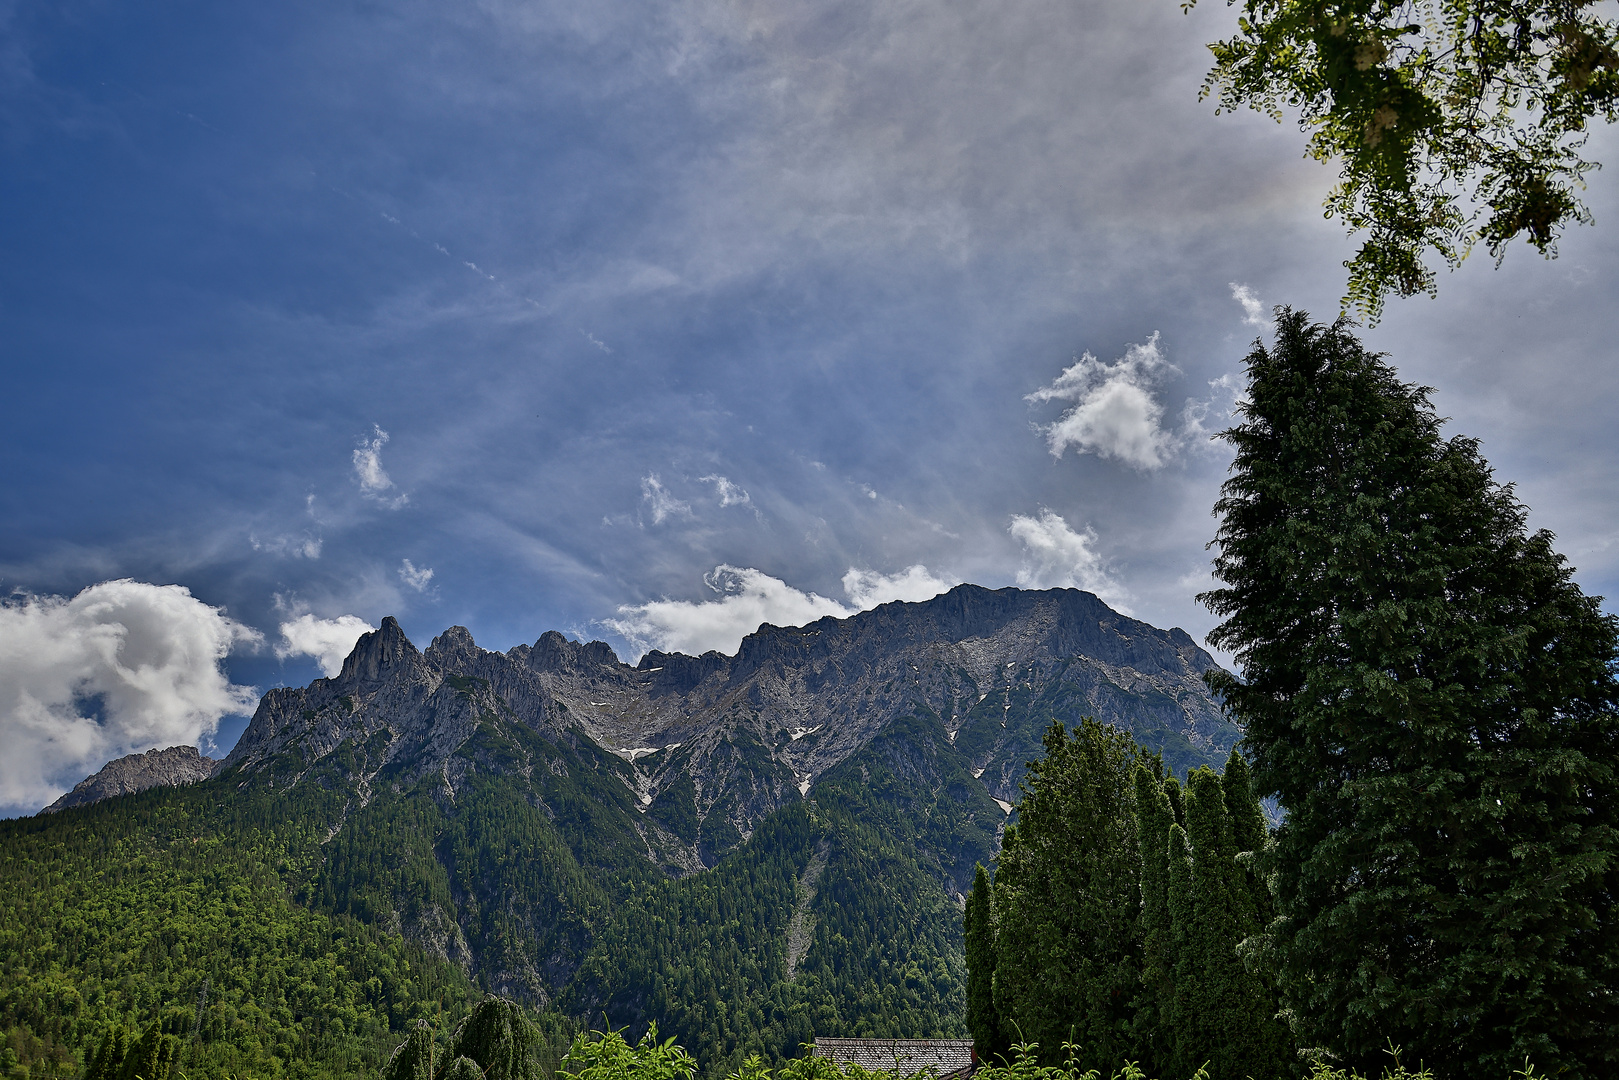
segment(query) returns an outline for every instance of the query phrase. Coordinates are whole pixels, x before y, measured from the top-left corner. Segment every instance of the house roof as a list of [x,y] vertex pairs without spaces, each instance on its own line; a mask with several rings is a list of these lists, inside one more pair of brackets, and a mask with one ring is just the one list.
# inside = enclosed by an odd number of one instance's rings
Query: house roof
[[971,1040],[927,1039],[920,1040],[836,1038],[816,1037],[815,1054],[841,1064],[853,1062],[869,1070],[890,1072],[905,1076],[920,1072],[929,1072],[940,1080],[953,1080],[970,1075],[974,1065]]

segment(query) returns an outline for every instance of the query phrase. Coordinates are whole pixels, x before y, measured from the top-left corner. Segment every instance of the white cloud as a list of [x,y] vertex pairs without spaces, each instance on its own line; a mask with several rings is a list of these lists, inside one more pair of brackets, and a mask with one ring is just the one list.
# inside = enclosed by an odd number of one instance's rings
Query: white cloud
[[1060,458],[1069,445],[1105,458],[1116,458],[1138,469],[1151,470],[1163,467],[1178,447],[1175,436],[1162,427],[1163,407],[1154,395],[1154,387],[1166,376],[1179,373],[1163,356],[1156,331],[1145,344],[1131,344],[1122,358],[1112,364],[1104,364],[1088,352],[1061,373],[1052,384],[1026,396],[1031,403],[1059,400],[1076,402],[1059,420],[1042,428],[1052,455]]
[[344,661],[361,635],[376,629],[357,616],[344,615],[334,619],[321,619],[307,612],[289,621],[282,622],[279,628],[282,640],[275,648],[275,655],[281,660],[300,655],[314,657],[326,678],[334,677],[341,672]]
[[759,570],[721,564],[703,580],[719,597],[708,601],[659,600],[640,605],[624,605],[618,609],[620,617],[603,621],[638,650],[654,649],[698,655],[711,649],[734,654],[744,637],[766,622],[784,626],[802,625],[828,615],[846,617],[853,612],[834,600],[795,588]]
[[861,570],[851,567],[842,579],[843,587],[851,602],[859,609],[866,610],[894,600],[918,602],[930,599],[950,589],[959,582],[936,577],[923,564],[916,564],[890,576],[869,570]]
[[434,576],[434,570],[427,567],[417,568],[408,558],[403,560],[397,572],[406,585],[418,592],[424,591]]
[[380,458],[382,448],[389,440],[389,434],[378,426],[374,424],[374,436],[361,442],[352,454],[353,466],[363,496],[381,503],[391,509],[398,509],[408,503],[408,495],[402,492],[390,495],[398,489],[383,467]]
[[734,505],[751,505],[751,497],[747,491],[724,476],[716,474],[699,477],[700,482],[711,483],[715,485],[715,493],[720,502],[721,507],[726,507]]
[[43,805],[114,757],[172,745],[192,745],[216,731],[221,716],[251,712],[258,696],[255,688],[231,684],[220,662],[235,649],[257,647],[263,636],[191,596],[187,588],[119,579],[90,586],[72,598],[25,595],[0,604],[0,744],[0,804],[15,806]]
[[654,524],[661,524],[668,518],[676,515],[693,516],[689,503],[678,499],[664,487],[656,474],[650,474],[641,479],[642,499],[650,505]]
[[1265,307],[1249,285],[1230,282],[1230,286],[1233,298],[1241,305],[1244,311],[1244,324],[1268,330],[1274,326],[1273,321],[1265,317]]
[[1039,518],[1014,514],[1008,530],[1025,548],[1026,560],[1016,577],[1019,587],[1032,588],[1077,587],[1094,593],[1116,609],[1128,613],[1122,603],[1129,594],[1107,574],[1100,555],[1095,549],[1097,534],[1087,526],[1082,532],[1072,529],[1063,517],[1046,508],[1041,508]]

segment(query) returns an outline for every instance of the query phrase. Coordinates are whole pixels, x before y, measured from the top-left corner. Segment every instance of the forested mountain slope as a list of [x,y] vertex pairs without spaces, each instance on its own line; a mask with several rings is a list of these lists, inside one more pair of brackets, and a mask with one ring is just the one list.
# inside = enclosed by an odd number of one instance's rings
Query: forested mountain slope
[[[96,1024],[194,1005],[203,978],[233,985],[238,1001],[211,1000],[196,1044],[237,1046],[230,1061],[297,1070],[303,1060],[371,1065],[383,1034],[482,986],[566,1016],[637,1026],[655,1020],[718,1072],[751,1051],[790,1055],[810,1035],[955,1035],[964,1031],[959,904],[975,863],[992,859],[1022,772],[1050,721],[1092,715],[1131,732],[1176,770],[1223,759],[1238,733],[1222,719],[1199,678],[1214,663],[1183,632],[1152,629],[1075,590],[1031,592],[962,586],[938,598],[795,628],[761,627],[733,657],[650,653],[630,668],[601,643],[577,644],[553,633],[503,654],[479,650],[465,629],[451,628],[419,652],[391,618],[359,642],[338,677],[266,694],[245,735],[208,782],[0,825],[4,901],[30,917],[4,927],[3,1021],[76,1053]],[[290,929],[284,946],[247,945],[246,929],[223,916],[178,937],[153,911],[212,911],[222,891]],[[70,907],[111,891],[130,897],[86,933]],[[277,947],[320,961],[293,989],[272,971]],[[246,948],[258,951],[264,970],[221,975]],[[45,985],[81,994],[72,1008],[39,1003]],[[126,947],[132,928],[148,925],[164,946]]]

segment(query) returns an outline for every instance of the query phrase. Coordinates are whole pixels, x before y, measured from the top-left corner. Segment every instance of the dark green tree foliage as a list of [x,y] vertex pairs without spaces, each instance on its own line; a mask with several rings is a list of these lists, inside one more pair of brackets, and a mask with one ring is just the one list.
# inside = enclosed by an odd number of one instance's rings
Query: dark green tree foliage
[[1185,829],[1186,825],[1186,820],[1183,790],[1178,780],[1174,775],[1170,775],[1164,781],[1163,790],[1170,803],[1175,822]]
[[1236,947],[1257,929],[1256,911],[1245,871],[1239,864],[1220,777],[1204,766],[1190,774],[1186,804],[1191,855],[1191,920],[1184,937],[1184,959],[1188,961],[1187,1006],[1177,1025],[1177,1037],[1183,1041],[1182,1065],[1192,1064],[1190,1057],[1205,1056],[1211,1080],[1257,1079],[1287,1075],[1294,1067],[1285,1026],[1275,1019],[1276,1000],[1259,978],[1245,969]]
[[1215,673],[1210,680],[1245,731],[1257,792],[1276,795],[1288,812],[1270,858],[1278,909],[1273,949],[1283,992],[1309,1041],[1332,1048],[1369,1073],[1389,1040],[1451,1076],[1503,1074],[1529,1058],[1542,1070],[1590,1077],[1613,1074],[1619,1060],[1619,928],[1613,902],[1619,887],[1619,712],[1615,621],[1579,590],[1547,533],[1528,534],[1523,506],[1495,480],[1472,439],[1443,437],[1425,390],[1400,382],[1390,366],[1358,344],[1345,322],[1313,325],[1303,312],[1282,310],[1271,350],[1256,344],[1242,422],[1227,434],[1237,455],[1221,500],[1216,571],[1224,585],[1203,598],[1225,620],[1208,640],[1235,652],[1246,677]]
[[1042,1057],[1060,1061],[1062,1043],[1071,1039],[1080,1045],[1085,1068],[1119,1062],[1134,1048],[1133,1014],[1140,982],[1139,922],[1141,860],[1137,843],[1131,779],[1136,766],[1162,767],[1127,735],[1086,718],[1072,734],[1054,722],[1044,739],[1045,758],[1028,766],[1017,824],[1007,829],[994,886],[999,955],[995,981],[995,1004],[1009,1039],[1038,1043]]
[[[533,1026],[518,1003],[492,996],[482,1000],[456,1030],[450,1051],[460,1060],[471,1060],[485,1080],[539,1080],[540,1070],[534,1057],[537,1041]],[[447,1070],[445,1080],[455,1080]]]
[[991,885],[984,867],[980,863],[976,868],[972,889],[967,899],[964,917],[967,976],[967,1025],[981,1061],[993,1061],[1007,1049],[1000,1033],[999,1019],[993,999],[993,983],[996,958],[996,947]]
[[436,1051],[432,1030],[425,1021],[418,1021],[411,1029],[406,1040],[397,1047],[387,1062],[382,1072],[383,1080],[434,1080],[434,1070]]
[[482,1080],[483,1074],[474,1060],[463,1056],[454,1058],[444,1070],[440,1080]]
[[1265,816],[1257,797],[1253,792],[1247,763],[1239,751],[1233,749],[1220,779],[1226,810],[1231,823],[1233,840],[1244,870],[1243,875],[1251,895],[1257,920],[1256,930],[1268,927],[1273,911],[1269,891],[1262,878],[1257,863],[1263,855],[1268,834]]
[[1167,1061],[1170,1049],[1166,1022],[1175,980],[1175,965],[1171,947],[1171,925],[1169,905],[1169,834],[1175,823],[1172,806],[1160,779],[1146,766],[1137,766],[1134,772],[1135,809],[1141,865],[1142,996],[1137,1019],[1137,1043],[1149,1049],[1153,1061]]
[[130,1050],[131,1040],[129,1031],[121,1024],[108,1031],[94,1054],[87,1063],[84,1080],[117,1080],[121,1073],[123,1064]]
[[177,1064],[181,1048],[181,1039],[171,1030],[185,1018],[183,1014],[171,1018],[167,1024],[160,1020],[149,1024],[138,1041],[131,1047],[118,1072],[119,1080],[167,1080]]
[[1160,1061],[1160,1070],[1190,1077],[1206,1059],[1201,1046],[1193,1044],[1190,1029],[1194,1024],[1192,990],[1201,975],[1193,947],[1193,933],[1196,923],[1192,857],[1185,830],[1178,821],[1169,826],[1167,853],[1167,885],[1170,928],[1167,958],[1173,965],[1173,978],[1161,1005],[1161,1042],[1166,1049],[1166,1057]]

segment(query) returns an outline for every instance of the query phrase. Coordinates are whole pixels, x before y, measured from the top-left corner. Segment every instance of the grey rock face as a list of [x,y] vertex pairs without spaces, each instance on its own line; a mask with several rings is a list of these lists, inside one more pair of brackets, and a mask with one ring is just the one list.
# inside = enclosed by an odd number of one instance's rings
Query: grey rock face
[[466,628],[452,627],[419,653],[392,618],[360,639],[338,677],[267,693],[242,739],[216,770],[277,768],[291,783],[346,740],[360,750],[361,788],[385,769],[396,787],[438,772],[451,800],[465,769],[450,757],[476,732],[480,716],[499,713],[564,743],[586,737],[627,764],[620,772],[646,816],[649,849],[679,840],[706,866],[772,810],[805,797],[818,777],[863,747],[898,717],[935,716],[991,796],[1005,805],[1015,801],[1026,761],[1040,755],[1040,734],[1053,718],[1073,725],[1084,714],[1133,732],[1147,746],[1162,746],[1172,768],[1222,758],[1240,733],[1225,719],[1200,679],[1215,662],[1181,630],[1160,630],[1115,612],[1092,594],[1072,589],[1029,591],[963,585],[924,603],[894,602],[846,619],[824,618],[803,628],[759,627],[732,658],[713,652],[697,657],[649,651],[634,668],[621,662],[605,642],[576,643],[553,631],[501,655],[478,648]]
[[94,775],[85,779],[41,812],[50,813],[156,787],[173,787],[197,782],[208,777],[216,763],[193,746],[174,746],[163,750],[153,749],[141,754],[128,755],[110,762]]

